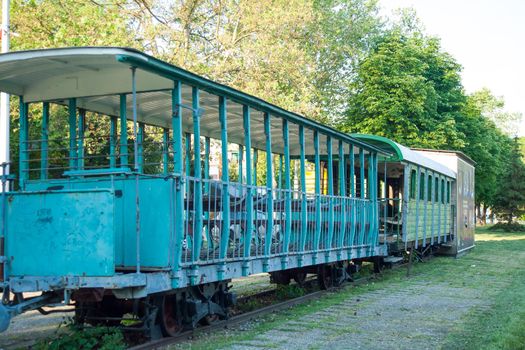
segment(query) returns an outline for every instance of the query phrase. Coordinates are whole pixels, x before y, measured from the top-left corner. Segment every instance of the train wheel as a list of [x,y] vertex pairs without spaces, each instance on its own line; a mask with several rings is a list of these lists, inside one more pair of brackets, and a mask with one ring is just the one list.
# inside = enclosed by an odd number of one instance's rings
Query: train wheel
[[306,280],[307,274],[307,273],[301,270],[298,270],[293,276],[294,281],[300,286],[304,286]]
[[159,311],[159,322],[162,332],[164,336],[170,337],[174,336],[178,334],[183,330],[183,326],[181,317],[177,310],[177,303],[175,295],[169,296],[167,295],[163,297]]
[[324,290],[329,289],[333,287],[334,281],[332,268],[331,266],[327,266],[321,265],[323,266],[319,266],[317,276],[318,283],[320,288]]

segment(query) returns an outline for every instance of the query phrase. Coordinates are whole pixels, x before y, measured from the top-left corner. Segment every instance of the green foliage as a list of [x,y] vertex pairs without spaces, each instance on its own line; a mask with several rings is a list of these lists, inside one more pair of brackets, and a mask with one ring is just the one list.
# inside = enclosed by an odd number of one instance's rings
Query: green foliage
[[495,231],[514,232],[525,232],[525,225],[520,224],[516,222],[512,223],[508,224],[510,223],[498,222],[500,223],[497,223],[491,227],[491,230]]
[[70,331],[67,334],[52,340],[43,340],[38,342],[33,348],[37,350],[61,350],[78,349],[87,350],[91,349],[104,350],[109,350],[126,349],[126,345],[121,331],[116,328],[97,327],[93,328],[79,328],[72,324],[68,326]]
[[514,217],[518,217],[524,212],[525,204],[525,164],[522,159],[517,139],[515,139],[507,159],[506,166],[502,175],[498,180],[497,192],[495,196],[494,209],[498,216],[506,218],[508,224],[510,225]]
[[445,148],[458,149],[464,145],[464,136],[456,127],[456,120],[465,101],[460,78],[460,67],[451,56],[442,51],[438,39],[425,36],[419,31],[397,27],[386,32],[368,57],[362,60],[357,70],[358,76],[352,84],[353,93],[350,97],[348,110],[345,117],[341,122],[341,128],[348,131],[374,134],[388,137],[409,146],[432,148]]
[[279,284],[278,286],[277,284],[276,294],[276,298],[279,300],[285,300],[299,297],[304,295],[305,293],[305,289],[295,284],[285,285],[283,285]]

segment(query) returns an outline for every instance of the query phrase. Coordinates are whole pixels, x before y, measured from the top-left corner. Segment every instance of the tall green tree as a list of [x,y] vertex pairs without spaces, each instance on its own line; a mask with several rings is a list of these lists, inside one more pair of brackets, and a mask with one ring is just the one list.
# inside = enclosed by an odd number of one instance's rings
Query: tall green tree
[[345,131],[369,133],[388,137],[409,146],[433,148],[446,148],[457,149],[463,147],[464,135],[457,129],[456,120],[465,101],[460,75],[461,67],[453,58],[442,50],[438,39],[426,36],[420,31],[406,30],[395,28],[384,34],[370,55],[361,62],[358,68],[358,76],[352,84],[352,93],[345,118],[341,122],[341,126]]

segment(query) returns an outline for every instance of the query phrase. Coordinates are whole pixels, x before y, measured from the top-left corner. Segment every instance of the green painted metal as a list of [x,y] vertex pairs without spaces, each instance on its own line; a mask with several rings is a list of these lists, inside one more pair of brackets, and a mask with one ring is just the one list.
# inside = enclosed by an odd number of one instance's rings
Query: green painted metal
[[138,123],[137,144],[137,159],[138,169],[137,169],[139,173],[143,173],[144,171],[144,147],[145,131],[145,127],[144,123],[140,122]]
[[162,144],[163,154],[162,161],[163,167],[162,165],[164,175],[168,175],[169,171],[169,129],[167,128],[163,128],[163,137]]
[[192,259],[194,263],[198,262],[202,245],[203,217],[202,190],[202,181],[199,180],[202,178],[200,143],[200,120],[201,116],[200,109],[200,93],[198,88],[192,87],[193,130],[194,134],[194,176],[197,180],[194,185],[194,217],[193,250]]
[[42,106],[42,116],[41,137],[40,168],[40,179],[45,181],[48,177],[48,165],[49,161],[48,158],[49,136],[49,102],[44,102]]
[[244,241],[244,250],[243,254],[244,258],[243,271],[242,273],[245,277],[249,272],[249,264],[250,250],[252,239],[252,234],[254,229],[253,224],[253,201],[254,189],[252,186],[252,180],[251,137],[250,108],[244,104],[243,109],[243,120],[244,136],[246,155],[246,184],[247,188],[246,199],[246,227]]
[[[284,186],[285,214],[284,237],[283,253],[288,253],[289,249],[291,233],[292,229],[292,221],[291,192],[292,188],[291,183],[290,155],[289,134],[289,127],[287,119],[283,119],[282,122],[283,133],[284,153]],[[286,260],[285,258],[282,264],[283,269],[286,268]]]
[[110,162],[110,168],[115,168],[116,166],[116,151],[117,129],[117,117],[110,117],[110,133],[109,137],[110,145],[110,156],[109,154]]
[[[183,180],[182,176],[183,172],[182,118],[182,113],[181,100],[182,102],[181,89],[181,81],[174,81],[174,87],[171,94],[172,100],[172,137],[174,156],[174,167],[173,174],[174,178],[172,192],[174,195],[174,211],[171,216],[174,224],[173,232],[171,236],[174,237],[174,253],[172,265],[174,271],[174,275],[178,277],[178,272],[181,268],[182,243],[184,235],[184,221],[180,219],[184,217],[184,199]],[[177,287],[177,282],[174,282],[174,286]]]
[[129,167],[128,152],[128,147],[127,142],[128,144],[127,121],[127,114],[126,95],[124,94],[119,95],[120,101],[120,163],[121,167]]
[[328,156],[327,164],[328,172],[327,180],[328,200],[329,204],[328,208],[328,232],[325,243],[325,248],[333,248],[334,222],[334,196],[333,180],[334,182],[333,173],[333,158],[332,139],[330,136],[326,136],[327,158]]
[[[365,157],[363,148],[359,148],[359,155],[360,165],[359,163],[360,171],[360,196],[362,200],[366,199],[365,186],[364,184],[365,180]],[[360,213],[359,217],[360,227],[358,234],[359,240],[359,244],[361,247],[364,243],[365,237],[365,230],[366,228],[364,224],[365,223],[366,215],[364,201],[361,201],[359,205],[360,207]],[[361,251],[359,251],[359,258],[361,255]]]
[[354,198],[356,194],[355,183],[355,163],[354,146],[350,145],[349,155],[350,161],[350,195],[353,199]]
[[[6,241],[9,254],[12,258],[10,262],[10,276],[64,276],[69,275],[110,276],[114,275],[114,195],[109,191],[91,189],[87,192],[23,192],[11,194],[7,205],[8,225],[8,232],[16,233],[16,237],[11,235]],[[30,254],[27,253],[30,246]]]
[[73,99],[69,99],[69,106],[68,110],[69,116],[69,170],[77,170],[77,157],[76,142],[77,134],[76,136],[77,126],[77,116],[76,99],[72,98]]
[[267,174],[266,178],[267,182],[266,184],[267,190],[267,205],[266,222],[267,222],[265,235],[264,255],[269,257],[272,243],[273,223],[273,166],[271,140],[271,127],[270,116],[268,113],[264,113],[264,127],[266,146],[266,158],[267,168],[266,170]]
[[[301,124],[299,127],[299,134],[300,156],[300,165],[301,187],[301,221],[300,252],[304,252],[307,236],[308,221],[307,212],[307,204],[306,181],[306,170],[305,147],[305,143],[304,128]],[[299,258],[302,263],[302,253]]]
[[[367,176],[368,174],[367,183],[367,195],[371,203],[373,203],[374,199],[375,179],[374,176],[374,166],[373,153],[369,152],[368,155],[368,167]],[[374,212],[372,206],[366,206],[366,213],[364,218],[362,222],[369,222],[369,227],[366,239],[366,243],[370,245],[369,249],[371,248],[371,244],[373,240],[373,236],[375,235],[374,228]]]
[[77,170],[83,170],[85,162],[84,155],[84,145],[85,127],[86,123],[85,121],[86,115],[86,111],[83,109],[78,109],[78,125],[77,148]]
[[229,240],[230,220],[230,207],[229,184],[229,167],[227,155],[228,155],[228,138],[227,115],[227,101],[225,97],[221,96],[219,98],[219,117],[221,133],[221,140],[222,182],[223,180],[222,189],[222,221],[220,247],[220,259],[224,259],[226,256]]
[[23,97],[20,97],[19,102],[19,129],[20,127],[19,136],[19,178],[19,186],[21,190],[25,190],[25,185],[29,177],[29,161],[28,138],[28,113],[29,105],[23,101]]
[[424,180],[425,178],[424,185],[424,189],[423,208],[424,206],[423,215],[423,227],[422,240],[423,238],[422,244],[424,248],[426,246],[427,224],[427,216],[428,210],[427,212],[428,196],[428,190],[429,186],[428,181],[428,172],[424,172]]
[[313,249],[317,251],[319,248],[321,228],[321,223],[322,219],[321,212],[321,197],[320,176],[321,168],[320,163],[319,136],[319,132],[316,130],[314,130],[314,146],[315,178],[315,227],[313,243]]
[[[210,148],[211,144],[210,137],[205,137],[205,146],[204,167],[204,179],[209,180],[210,178],[210,170],[209,172],[210,166],[210,162],[209,164],[210,156]],[[206,182],[204,188],[204,192],[208,194],[209,192],[209,182]]]
[[420,212],[419,214],[420,199],[420,190],[421,182],[420,178],[421,172],[421,167],[417,165],[416,188],[416,203],[415,224],[415,246],[413,246],[417,249],[418,247],[419,221]]

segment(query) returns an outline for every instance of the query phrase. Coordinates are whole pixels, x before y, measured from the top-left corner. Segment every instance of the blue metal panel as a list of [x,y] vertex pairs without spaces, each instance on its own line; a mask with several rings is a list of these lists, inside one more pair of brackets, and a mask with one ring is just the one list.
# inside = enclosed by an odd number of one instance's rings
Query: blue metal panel
[[249,274],[249,265],[250,249],[252,240],[253,224],[253,196],[254,194],[252,186],[252,173],[251,142],[250,108],[244,104],[243,109],[243,116],[244,138],[246,154],[246,183],[247,187],[246,200],[246,227],[244,241],[244,263],[242,266],[243,271],[242,273],[244,277]]
[[[8,220],[7,254],[11,257],[10,270],[11,275],[20,276],[52,276],[72,274],[76,275],[105,276],[114,274],[114,230],[113,221],[114,215],[113,194],[109,191],[90,191],[88,192],[71,191],[65,192],[30,192],[13,194],[10,198],[7,209]],[[31,253],[27,254],[29,246]]]
[[121,93],[120,98],[120,163],[121,167],[126,167],[129,165],[128,160],[128,148],[127,141],[128,143],[127,130],[127,116],[126,95]]
[[116,155],[115,150],[116,152],[117,126],[117,118],[115,117],[111,117],[110,120],[110,133],[109,137],[110,145],[110,168],[116,168]]
[[272,192],[273,184],[273,166],[271,140],[271,130],[270,115],[266,112],[264,115],[264,126],[265,136],[266,150],[267,172],[266,180],[267,180],[266,186],[267,188],[267,221],[265,241],[264,254],[267,258],[270,254],[270,250],[272,242],[273,222],[273,190]]
[[49,121],[49,105],[48,101],[43,103],[42,115],[41,138],[41,152],[40,156],[41,160],[40,165],[40,176],[41,180],[47,179],[48,175],[48,153]]
[[197,262],[199,260],[200,252],[202,245],[203,218],[202,195],[202,181],[199,181],[202,177],[200,145],[200,121],[199,90],[193,86],[192,91],[193,128],[194,132],[194,175],[197,180],[194,184],[194,216],[193,247],[192,262]]
[[77,126],[77,116],[76,103],[76,99],[72,98],[73,99],[69,99],[69,107],[68,109],[69,117],[69,166],[70,170],[77,170],[77,157],[76,142],[77,134],[76,136]]

